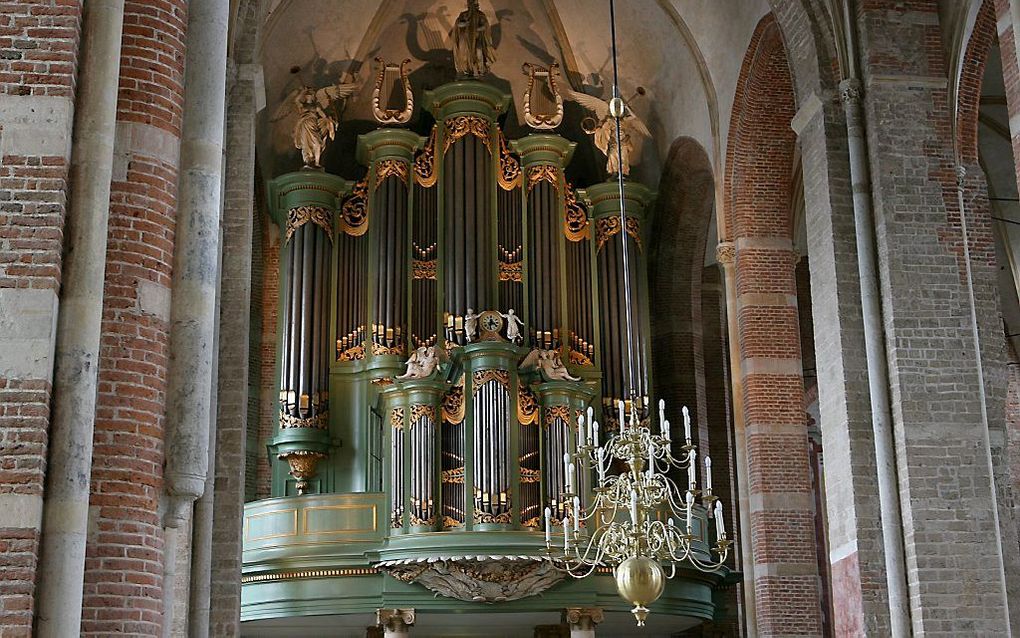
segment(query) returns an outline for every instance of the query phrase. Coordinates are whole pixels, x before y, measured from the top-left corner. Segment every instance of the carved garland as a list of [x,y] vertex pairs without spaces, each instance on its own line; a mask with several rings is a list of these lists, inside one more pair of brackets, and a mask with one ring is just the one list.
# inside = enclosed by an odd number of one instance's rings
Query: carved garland
[[550,427],[557,419],[569,427],[571,420],[570,408],[567,406],[557,405],[544,409],[544,424],[546,428]]
[[530,390],[523,386],[519,386],[518,397],[517,414],[518,420],[521,425],[532,425],[538,422],[539,412],[537,402],[535,396]]
[[507,281],[521,283],[523,282],[523,264],[521,261],[517,261],[508,263],[500,261],[499,268],[498,280],[502,282]]
[[[620,219],[616,216],[599,218],[596,222],[597,250],[601,250],[606,242],[614,236],[620,233]],[[627,217],[627,234],[633,238],[640,250],[642,247],[642,243],[640,235],[640,223],[636,217]]]
[[281,412],[280,415],[280,429],[302,428],[319,429],[328,429],[328,412],[323,412],[314,416],[306,418],[300,418]]
[[438,175],[435,169],[435,145],[437,132],[437,128],[434,126],[423,150],[414,160],[414,171],[416,183],[424,188],[429,188],[435,185]]
[[522,173],[519,161],[512,154],[506,139],[500,129],[499,131],[500,171],[497,177],[499,185],[503,190],[509,191],[520,186],[522,179]]
[[457,384],[450,389],[444,396],[442,400],[442,417],[445,422],[455,425],[462,423],[465,417],[464,384],[464,375],[461,376]]
[[492,153],[490,134],[490,121],[478,116],[461,115],[448,119],[445,123],[444,146],[444,155],[455,142],[468,135],[473,135],[481,139],[487,150]]
[[412,260],[412,276],[414,280],[437,280],[437,264],[436,260]]
[[342,352],[338,358],[338,362],[346,362],[350,361],[361,360],[365,358],[365,350],[364,345],[360,344]]
[[499,369],[479,370],[473,373],[473,395],[477,393],[485,384],[491,381],[496,381],[505,388],[509,388],[510,379],[508,371]]
[[528,193],[539,183],[543,181],[550,183],[554,188],[559,189],[559,171],[558,167],[551,165],[537,165],[529,168],[528,173]]
[[350,236],[358,237],[365,234],[368,229],[368,217],[367,210],[368,194],[368,186],[367,179],[363,179],[355,184],[352,190],[352,194],[345,200],[341,208],[340,228]]
[[289,210],[286,228],[285,243],[289,241],[294,233],[305,224],[310,222],[322,228],[327,234],[332,243],[333,237],[333,211],[328,208],[317,206],[299,206]]
[[586,208],[577,200],[576,193],[568,183],[565,194],[565,208],[564,233],[567,239],[574,242],[582,241],[590,238],[590,225]]
[[376,188],[388,177],[393,176],[397,177],[406,184],[408,180],[408,166],[404,161],[395,159],[384,159],[378,161],[376,165]]

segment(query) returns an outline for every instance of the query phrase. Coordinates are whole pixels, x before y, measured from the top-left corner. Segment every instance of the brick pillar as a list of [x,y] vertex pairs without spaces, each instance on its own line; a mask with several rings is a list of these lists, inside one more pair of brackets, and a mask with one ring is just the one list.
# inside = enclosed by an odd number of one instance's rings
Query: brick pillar
[[730,136],[729,224],[735,250],[735,308],[738,338],[739,360],[745,420],[749,509],[754,570],[756,618],[759,636],[821,635],[821,598],[817,566],[811,474],[808,456],[795,270],[797,259],[792,242],[792,175],[795,138],[790,126],[795,111],[791,79],[781,39],[775,24],[765,20],[755,35],[743,70]]
[[994,3],[1002,67],[1010,125],[1010,131],[1018,184],[1020,187],[1020,27],[1020,0],[988,0]]
[[[701,281],[706,410],[709,427],[709,450],[713,464],[713,493],[722,499],[725,509],[724,520],[731,530],[739,530],[738,497],[735,473],[734,440],[731,416],[728,358],[727,322],[725,311],[725,292],[720,265],[704,267]],[[742,583],[719,595],[726,605],[724,617],[717,614],[711,628],[726,635],[739,636],[742,622]],[[727,562],[730,569],[741,569],[739,551],[734,547]],[[744,541],[738,537],[737,543]]]
[[[1001,386],[982,385],[974,330],[986,334],[998,311],[994,290],[994,265],[983,258],[978,213],[967,204],[973,254],[967,261],[957,199],[952,116],[936,1],[903,5],[891,2],[860,3],[857,16],[878,253],[892,401],[892,412],[913,633],[1004,635],[1008,634],[1003,553],[1016,556],[1016,546],[1001,548],[988,432],[1002,420]],[[986,382],[996,378],[996,354],[982,346]],[[974,327],[968,277],[973,274],[976,316],[980,325]]]
[[80,1],[42,0],[8,0],[0,3],[0,636],[29,636],[31,631],[38,553],[53,367],[58,292],[61,272],[61,246],[65,212],[81,16]]
[[160,635],[162,620],[163,543],[161,513],[164,420],[171,275],[181,119],[186,0],[130,0],[125,7],[117,133],[111,203],[92,482],[91,525],[87,547],[82,629],[83,635],[137,634]]

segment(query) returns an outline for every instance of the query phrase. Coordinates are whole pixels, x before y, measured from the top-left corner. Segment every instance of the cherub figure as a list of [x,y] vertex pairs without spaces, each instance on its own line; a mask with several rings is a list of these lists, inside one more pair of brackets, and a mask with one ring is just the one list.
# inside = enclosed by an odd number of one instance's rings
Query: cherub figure
[[432,375],[438,367],[442,359],[440,352],[433,346],[421,346],[414,351],[406,363],[407,369],[405,373],[396,377],[397,380],[416,379],[423,379]]
[[483,77],[495,61],[494,47],[488,19],[480,9],[477,0],[468,0],[468,8],[459,14],[454,25],[452,33],[454,63],[458,75],[468,77]]
[[506,332],[506,336],[508,340],[515,344],[520,342],[522,338],[521,329],[524,325],[522,320],[516,315],[514,309],[510,308],[506,314],[500,313],[503,318],[507,321]]
[[523,369],[534,368],[538,369],[544,381],[579,381],[582,379],[570,375],[564,364],[558,351],[535,348],[529,354],[520,365]]
[[294,89],[281,105],[272,121],[277,121],[296,111],[297,117],[292,134],[294,146],[301,151],[305,166],[311,168],[320,168],[320,157],[328,141],[332,141],[335,137],[340,118],[339,111],[335,106],[336,100],[344,100],[354,94],[357,87],[357,83],[342,83],[317,89],[305,86]]
[[469,307],[465,316],[464,317],[464,326],[466,339],[469,343],[473,341],[477,333],[478,321],[480,315],[474,313],[473,309]]
[[617,150],[616,121],[611,115],[609,102],[587,94],[568,90],[568,96],[593,114],[594,125],[584,126],[585,131],[593,136],[596,147],[607,156],[606,170],[611,175],[621,174],[628,177],[630,170],[630,156],[634,149],[634,136],[649,138],[651,134],[645,125],[629,106],[625,106],[625,112],[620,124],[620,154]]

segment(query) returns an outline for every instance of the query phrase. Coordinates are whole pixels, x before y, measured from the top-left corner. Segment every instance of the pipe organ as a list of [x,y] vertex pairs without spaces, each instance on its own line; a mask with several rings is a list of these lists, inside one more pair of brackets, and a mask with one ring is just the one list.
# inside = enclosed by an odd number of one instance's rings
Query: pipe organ
[[[603,405],[630,395],[644,397],[649,391],[647,292],[641,221],[654,195],[636,182],[624,185],[630,223],[619,228],[620,191],[615,183],[602,183],[577,191],[564,177],[576,144],[557,135],[541,132],[508,141],[503,128],[511,97],[478,80],[461,80],[423,94],[423,131],[383,127],[359,137],[357,156],[365,177],[350,181],[310,168],[278,177],[270,185],[271,209],[282,229],[279,332],[279,427],[271,448],[274,465],[274,496],[327,492],[385,491],[391,539],[427,532],[540,529],[545,506],[562,520],[568,469],[563,456],[577,445],[577,418],[591,407],[609,425],[615,412]],[[629,341],[624,311],[622,242],[628,242],[636,313]],[[576,468],[574,491],[586,503],[592,468]],[[627,371],[628,341],[633,343],[633,375]]]

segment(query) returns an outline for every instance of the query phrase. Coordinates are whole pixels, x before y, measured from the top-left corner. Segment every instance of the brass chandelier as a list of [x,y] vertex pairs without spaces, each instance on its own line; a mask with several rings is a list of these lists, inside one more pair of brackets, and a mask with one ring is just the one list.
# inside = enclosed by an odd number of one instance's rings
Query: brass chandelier
[[[560,496],[566,510],[562,523],[563,546],[554,545],[552,509],[544,508],[546,553],[553,565],[577,578],[585,578],[602,566],[614,567],[618,593],[631,604],[638,626],[643,626],[651,604],[662,595],[666,579],[677,575],[679,565],[691,566],[705,573],[722,569],[733,541],[726,536],[722,502],[712,493],[711,458],[704,457],[704,490],[698,489],[698,454],[691,437],[691,423],[688,409],[683,406],[684,440],[679,456],[674,456],[669,423],[665,416],[665,401],[659,400],[659,434],[652,433],[650,420],[641,418],[633,390],[635,386],[632,300],[627,242],[623,242],[624,282],[628,344],[628,402],[617,402],[619,430],[603,445],[599,445],[599,426],[590,407],[578,420],[577,450],[563,455],[566,491]],[[614,83],[609,112],[615,123],[617,166],[623,166],[622,123],[629,109],[620,94],[615,13],[615,0],[609,0]],[[704,530],[695,527],[695,513],[700,507],[715,524],[715,543],[708,552],[694,548]],[[582,507],[579,477],[590,476],[593,468],[598,476],[589,508]],[[617,173],[620,201],[620,228],[628,227],[623,171]],[[685,489],[669,475],[686,473]]]

